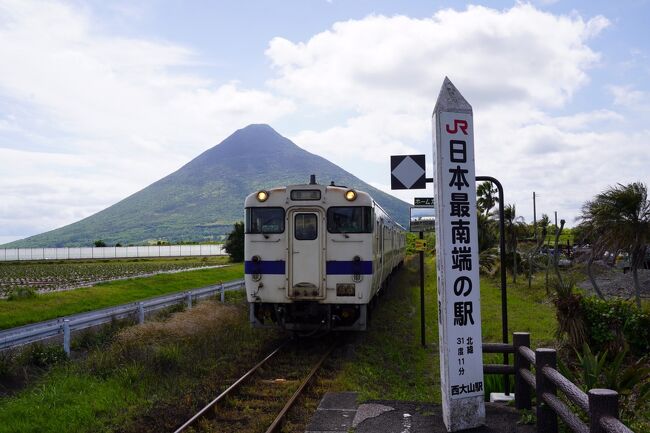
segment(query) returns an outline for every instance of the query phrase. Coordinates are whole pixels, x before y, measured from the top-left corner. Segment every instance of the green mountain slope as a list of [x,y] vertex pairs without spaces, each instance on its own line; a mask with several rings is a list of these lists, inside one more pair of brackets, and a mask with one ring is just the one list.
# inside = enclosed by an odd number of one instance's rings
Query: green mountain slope
[[206,151],[175,172],[102,211],[70,225],[5,245],[11,247],[91,246],[94,240],[101,239],[108,244],[140,244],[158,240],[174,242],[214,240],[231,231],[233,223],[243,219],[243,203],[245,196],[257,190],[290,184],[308,183],[310,174],[315,174],[319,184],[327,184],[331,181],[369,192],[390,214],[404,226],[408,223],[408,204],[374,188],[327,160],[302,149],[267,125],[250,125],[237,131],[218,145]]

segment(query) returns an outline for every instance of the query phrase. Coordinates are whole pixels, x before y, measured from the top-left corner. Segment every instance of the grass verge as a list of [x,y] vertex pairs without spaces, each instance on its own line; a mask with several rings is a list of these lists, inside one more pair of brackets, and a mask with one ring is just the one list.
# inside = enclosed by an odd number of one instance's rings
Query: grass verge
[[202,302],[191,310],[177,313],[164,322],[151,322],[121,330],[111,342],[101,349],[91,352],[86,359],[66,363],[53,368],[43,376],[37,385],[0,401],[0,432],[58,432],[62,431],[95,432],[121,431],[128,432],[157,431],[170,431],[177,427],[178,422],[187,418],[213,396],[219,388],[250,366],[247,360],[259,358],[277,339],[277,333],[250,329],[241,296],[229,296],[237,305],[223,305],[216,302]]
[[[557,325],[554,306],[550,297],[546,295],[542,276],[536,276],[529,290],[527,280],[520,278],[516,285],[509,279],[506,287],[508,318],[508,341],[512,343],[512,332],[529,332],[531,337],[531,344],[533,348],[545,346],[552,347],[556,344],[555,332]],[[482,333],[484,342],[502,342],[501,296],[500,280],[493,278],[487,278],[481,277],[481,299]]]
[[[426,348],[422,348],[420,340],[420,322],[419,265],[417,260],[411,260],[396,277],[374,310],[369,332],[358,335],[354,355],[344,363],[339,374],[332,383],[333,389],[341,391],[357,391],[362,401],[374,399],[394,399],[414,401],[440,402],[436,277],[435,262],[428,257],[425,264],[425,290]],[[534,287],[529,291],[522,285],[508,287],[509,342],[513,331],[530,332],[533,347],[553,343],[556,325],[553,305],[543,297],[543,287]],[[498,281],[487,278],[481,278],[481,309],[483,342],[500,342],[502,333],[501,308],[501,292]],[[502,361],[502,355],[484,355],[484,363],[498,363]],[[502,385],[499,376],[485,378],[498,390]]]
[[415,260],[406,264],[386,289],[373,311],[369,329],[366,333],[358,334],[353,356],[343,364],[339,374],[332,382],[332,389],[342,391],[358,391],[360,400],[381,399],[397,399],[415,401],[440,401],[439,376],[437,348],[433,350],[431,342],[437,342],[437,313],[428,307],[436,304],[435,279],[435,273],[431,266],[427,266],[425,287],[427,335],[428,346],[424,348],[420,345],[419,280],[418,266]]
[[243,277],[243,264],[236,264],[225,268],[208,269],[184,272],[173,274],[164,274],[148,277],[102,283],[90,287],[38,295],[33,297],[22,298],[13,300],[0,300],[0,329],[5,329],[82,312],[109,307],[175,292],[202,287],[216,283],[239,279]]

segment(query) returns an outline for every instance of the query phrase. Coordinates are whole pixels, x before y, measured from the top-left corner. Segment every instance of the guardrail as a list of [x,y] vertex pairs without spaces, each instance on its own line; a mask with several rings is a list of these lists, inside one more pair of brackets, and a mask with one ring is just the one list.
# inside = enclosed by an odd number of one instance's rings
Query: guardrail
[[[483,353],[514,353],[514,365],[483,365],[484,374],[515,374],[515,404],[517,409],[531,409],[531,388],[535,390],[537,427],[537,433],[558,433],[558,415],[572,431],[580,433],[635,433],[618,419],[618,392],[607,389],[592,389],[585,393],[556,370],[557,355],[555,349],[539,348],[534,351],[530,348],[530,333],[514,332],[512,345],[500,343],[483,343]],[[580,408],[589,418],[588,426],[561,400],[557,396],[557,389],[563,392],[567,399]],[[533,365],[536,372],[530,371]]]
[[141,301],[73,315],[0,331],[0,350],[28,344],[63,335],[63,344],[65,352],[70,354],[70,347],[71,333],[120,319],[131,317],[137,317],[139,323],[143,323],[146,313],[153,312],[184,302],[191,308],[193,300],[203,299],[219,293],[223,302],[226,291],[238,290],[244,286],[244,279],[230,282],[218,284],[196,289],[190,291],[166,295]]

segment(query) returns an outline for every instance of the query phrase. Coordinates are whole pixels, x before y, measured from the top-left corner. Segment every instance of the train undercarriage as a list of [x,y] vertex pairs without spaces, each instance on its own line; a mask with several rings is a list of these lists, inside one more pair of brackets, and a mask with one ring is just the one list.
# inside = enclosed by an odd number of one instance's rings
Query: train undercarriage
[[292,303],[250,303],[250,319],[255,327],[278,327],[291,331],[327,331],[332,330],[341,331],[350,330],[363,331],[367,329],[368,308],[367,304],[321,304],[313,302],[296,302]]

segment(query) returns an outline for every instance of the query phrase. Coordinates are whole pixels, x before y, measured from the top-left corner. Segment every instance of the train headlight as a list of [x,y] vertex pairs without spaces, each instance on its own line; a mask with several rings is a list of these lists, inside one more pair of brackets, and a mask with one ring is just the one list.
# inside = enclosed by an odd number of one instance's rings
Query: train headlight
[[257,197],[258,201],[263,202],[264,202],[268,199],[269,195],[270,194],[266,191],[262,190],[257,193]]
[[354,201],[357,197],[357,195],[356,191],[352,190],[349,190],[345,192],[345,196],[346,200],[350,201]]
[[253,267],[253,272],[251,276],[253,281],[257,282],[261,280],[262,278],[260,266],[260,262],[261,260],[260,256],[256,255],[252,257]]
[[362,277],[361,272],[362,274],[361,265],[361,259],[358,255],[353,258],[353,275],[352,280],[357,283],[361,282],[362,281]]

